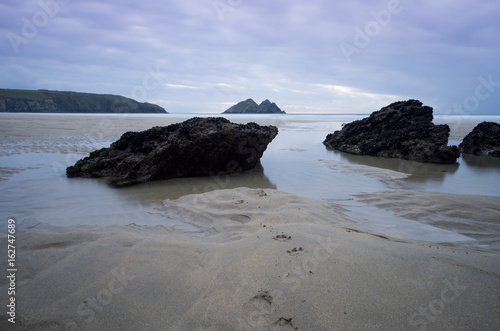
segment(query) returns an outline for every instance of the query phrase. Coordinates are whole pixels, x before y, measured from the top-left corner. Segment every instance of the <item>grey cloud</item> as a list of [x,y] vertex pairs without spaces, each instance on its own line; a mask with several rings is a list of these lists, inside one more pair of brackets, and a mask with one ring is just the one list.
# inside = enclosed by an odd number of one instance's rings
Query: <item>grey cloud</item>
[[[126,0],[96,1],[73,0],[61,7],[58,13],[29,43],[20,45],[21,52],[13,53],[6,36],[0,46],[0,83],[3,87],[68,89],[107,93],[127,94],[144,76],[147,66],[160,65],[164,84],[147,95],[148,100],[162,100],[167,105],[176,105],[175,111],[209,109],[248,97],[277,99],[297,109],[317,108],[338,111],[337,105],[342,105],[343,111],[363,109],[354,96],[315,88],[316,84],[344,86],[382,96],[369,102],[387,102],[385,95],[397,97],[416,97],[435,101],[442,109],[464,99],[473,89],[479,75],[493,74],[500,81],[500,71],[496,64],[500,54],[499,30],[500,3],[493,1],[420,1],[400,0],[403,11],[391,17],[390,24],[381,28],[379,33],[371,37],[367,46],[359,49],[348,64],[339,46],[342,42],[353,44],[357,31],[375,20],[373,12],[386,11],[389,1],[363,1],[335,2],[323,0],[301,1],[284,0],[268,1],[263,0],[231,2],[235,6],[221,16],[213,5],[215,0],[143,2]],[[21,31],[21,17],[28,17],[41,8],[37,0],[21,2],[8,0],[1,5],[0,31],[4,37],[8,31]],[[500,99],[498,91],[482,104],[480,111],[492,111],[492,105]],[[228,5],[227,0],[216,0]],[[180,88],[192,86],[203,88]]]

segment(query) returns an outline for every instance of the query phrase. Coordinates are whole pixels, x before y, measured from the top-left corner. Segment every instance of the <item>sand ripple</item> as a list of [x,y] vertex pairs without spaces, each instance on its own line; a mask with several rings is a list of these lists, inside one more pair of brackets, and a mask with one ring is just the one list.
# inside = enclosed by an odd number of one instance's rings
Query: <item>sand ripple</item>
[[210,237],[210,240],[224,241],[241,239],[257,231],[264,226],[287,225],[297,223],[314,223],[321,222],[333,224],[347,224],[343,212],[343,208],[337,205],[310,199],[292,194],[271,189],[259,189],[239,188],[228,190],[219,190],[201,194],[195,194],[184,196],[176,200],[164,200],[165,210],[162,215],[170,219],[178,219],[200,230],[191,232]]

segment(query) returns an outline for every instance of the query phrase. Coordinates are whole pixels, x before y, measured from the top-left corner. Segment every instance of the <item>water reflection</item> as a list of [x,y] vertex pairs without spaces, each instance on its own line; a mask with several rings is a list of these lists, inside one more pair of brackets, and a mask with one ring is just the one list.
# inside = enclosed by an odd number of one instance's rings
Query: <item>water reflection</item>
[[443,179],[447,175],[455,173],[459,168],[459,164],[443,164],[425,163],[401,159],[380,157],[360,155],[351,154],[327,148],[326,149],[337,155],[342,161],[347,163],[374,167],[401,172],[410,175],[414,176],[418,178],[423,178],[423,176],[431,178],[434,180],[441,178]]
[[385,181],[386,186],[390,189],[404,189],[423,190],[448,193],[485,195],[496,196],[500,195],[500,183],[497,178],[500,174],[500,159],[481,157],[465,154],[461,156],[456,164],[436,164],[396,159],[356,155],[325,148],[333,158],[348,164],[367,166],[390,170],[392,170],[410,175],[404,179]]
[[500,158],[494,157],[477,156],[472,154],[462,154],[461,158],[468,166],[475,167],[480,167],[484,169],[482,170],[490,170],[500,172]]
[[145,203],[152,201],[162,201],[166,199],[176,199],[185,195],[203,193],[221,189],[229,189],[241,187],[258,188],[267,188],[276,189],[276,185],[274,185],[266,175],[260,161],[254,169],[229,175],[228,174],[199,177],[176,178],[165,180],[156,181],[120,188],[116,188],[116,192],[124,198],[133,201],[141,201]]

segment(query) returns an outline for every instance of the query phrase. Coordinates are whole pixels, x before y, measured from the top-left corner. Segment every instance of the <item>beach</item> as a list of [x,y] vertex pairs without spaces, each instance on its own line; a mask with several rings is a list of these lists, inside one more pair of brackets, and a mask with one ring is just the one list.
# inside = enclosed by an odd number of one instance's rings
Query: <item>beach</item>
[[[1,115],[0,120],[0,187],[2,191],[2,247],[7,247],[7,218],[16,220],[16,325],[8,321],[9,315],[1,314],[0,329],[39,330],[499,330],[500,318],[500,191],[494,180],[499,175],[498,163],[478,158],[462,159],[459,166],[422,165],[412,162],[363,159],[326,150],[323,146],[311,147],[311,143],[342,125],[342,121],[293,117],[234,117],[229,120],[244,123],[251,121],[279,126],[281,139],[270,144],[260,167],[241,175],[164,181],[120,189],[110,188],[103,179],[66,179],[63,169],[95,149],[105,147],[127,131],[180,122],[184,117]],[[460,140],[476,125],[474,121],[450,123],[452,141]],[[8,305],[10,280],[2,276],[0,290],[2,301]],[[293,138],[301,131],[312,132],[302,138]],[[477,172],[471,183],[462,179]]]

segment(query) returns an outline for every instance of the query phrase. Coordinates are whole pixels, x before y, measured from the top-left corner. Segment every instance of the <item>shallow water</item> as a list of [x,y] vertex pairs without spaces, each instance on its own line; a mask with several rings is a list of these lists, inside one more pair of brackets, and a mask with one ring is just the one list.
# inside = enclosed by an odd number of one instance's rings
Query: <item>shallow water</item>
[[[352,155],[326,149],[322,143],[327,134],[339,129],[343,123],[362,118],[367,115],[306,115],[266,116],[232,115],[227,118],[236,121],[248,118],[257,122],[264,121],[278,126],[280,132],[265,152],[260,164],[256,169],[235,175],[175,179],[155,182],[117,189],[109,186],[104,179],[70,178],[65,177],[65,168],[87,153],[81,153],[76,155],[57,153],[25,153],[0,157],[0,167],[10,169],[0,183],[0,218],[35,219],[39,221],[56,225],[94,224],[109,225],[116,224],[161,225],[178,229],[188,226],[180,220],[166,219],[161,213],[164,199],[175,199],[184,195],[238,187],[273,188],[317,199],[331,201],[349,206],[353,195],[391,190],[418,190],[449,193],[500,196],[500,159],[467,156],[460,158],[457,165],[438,165],[399,160]],[[370,224],[371,229],[384,233],[391,224]],[[480,122],[491,118],[474,117],[466,119],[472,122]],[[110,141],[101,141],[93,147],[109,146]],[[360,221],[365,210],[357,214]],[[389,218],[396,222],[397,218]]]
[[[405,189],[431,191],[449,193],[500,196],[500,159],[465,155],[458,160],[458,164],[446,165],[423,163],[404,160],[354,155],[326,149],[322,143],[328,133],[341,128],[341,123],[337,122],[297,124],[280,129],[279,135],[269,147],[262,160],[265,174],[278,189],[300,194],[319,199],[340,198],[362,192],[373,192],[390,189]],[[386,169],[398,173],[389,173]],[[369,165],[371,171],[366,170]]]

